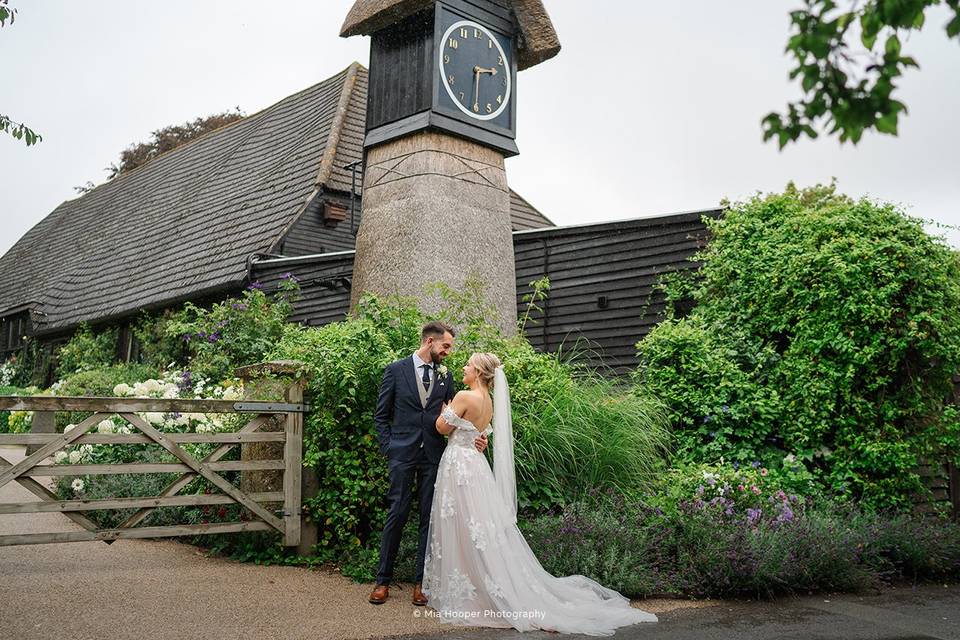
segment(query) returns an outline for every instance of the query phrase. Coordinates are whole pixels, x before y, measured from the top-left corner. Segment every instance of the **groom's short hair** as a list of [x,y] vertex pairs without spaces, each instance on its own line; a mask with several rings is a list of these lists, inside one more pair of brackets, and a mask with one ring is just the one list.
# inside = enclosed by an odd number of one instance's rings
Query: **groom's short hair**
[[433,337],[438,339],[442,338],[445,333],[450,333],[451,336],[455,337],[456,335],[455,330],[449,325],[445,323],[437,321],[433,321],[423,325],[421,332],[421,342],[425,341],[428,337]]

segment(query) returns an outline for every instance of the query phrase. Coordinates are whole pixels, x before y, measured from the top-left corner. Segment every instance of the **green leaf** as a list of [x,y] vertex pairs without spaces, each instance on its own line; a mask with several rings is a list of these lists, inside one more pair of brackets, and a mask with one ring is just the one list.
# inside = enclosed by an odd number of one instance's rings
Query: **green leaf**
[[956,15],[946,26],[946,32],[949,37],[956,37],[960,32],[960,15]]
[[892,135],[897,135],[897,124],[898,116],[896,112],[893,112],[882,117],[877,120],[877,130],[880,132]]
[[885,51],[888,56],[894,58],[899,56],[901,49],[901,44],[898,35],[894,34],[889,36],[885,45]]

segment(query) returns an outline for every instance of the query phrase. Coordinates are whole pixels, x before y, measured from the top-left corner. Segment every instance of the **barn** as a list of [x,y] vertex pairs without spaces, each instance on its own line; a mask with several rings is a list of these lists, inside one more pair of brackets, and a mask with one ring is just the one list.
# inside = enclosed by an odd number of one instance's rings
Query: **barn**
[[[139,351],[130,325],[141,311],[158,311],[190,301],[204,305],[234,295],[259,280],[269,292],[288,271],[299,278],[303,292],[291,320],[315,326],[341,319],[348,313],[356,231],[361,219],[363,142],[366,122],[368,71],[357,62],[346,69],[263,110],[196,139],[55,208],[0,258],[0,362],[18,351],[29,336],[42,346],[48,363],[48,383],[57,349],[83,321],[96,328],[118,327],[117,361],[135,360]],[[530,282],[547,275],[552,284],[549,298],[529,329],[529,336],[538,349],[555,350],[575,344],[587,345],[586,356],[620,374],[634,365],[634,345],[662,316],[665,302],[654,286],[662,274],[698,266],[687,259],[709,239],[702,217],[722,215],[718,209],[582,225],[558,227],[520,195],[510,191],[519,308]]]

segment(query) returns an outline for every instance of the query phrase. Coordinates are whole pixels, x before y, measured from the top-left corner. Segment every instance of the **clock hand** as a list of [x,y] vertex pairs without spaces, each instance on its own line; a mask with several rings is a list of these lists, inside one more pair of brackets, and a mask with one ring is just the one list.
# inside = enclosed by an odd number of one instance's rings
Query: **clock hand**
[[475,77],[474,105],[474,109],[476,112],[479,108],[479,104],[478,102],[479,96],[479,79],[482,69],[476,65],[474,69]]

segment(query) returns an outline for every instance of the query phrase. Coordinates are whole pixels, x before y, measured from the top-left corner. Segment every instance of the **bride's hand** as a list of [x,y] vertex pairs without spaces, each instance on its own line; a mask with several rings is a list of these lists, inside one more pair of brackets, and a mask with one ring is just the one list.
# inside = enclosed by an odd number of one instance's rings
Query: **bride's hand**
[[487,446],[488,442],[486,434],[483,434],[475,439],[475,447],[477,448],[478,452],[483,453]]

